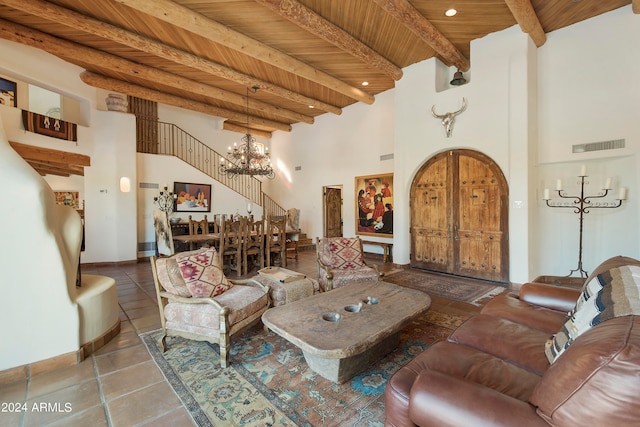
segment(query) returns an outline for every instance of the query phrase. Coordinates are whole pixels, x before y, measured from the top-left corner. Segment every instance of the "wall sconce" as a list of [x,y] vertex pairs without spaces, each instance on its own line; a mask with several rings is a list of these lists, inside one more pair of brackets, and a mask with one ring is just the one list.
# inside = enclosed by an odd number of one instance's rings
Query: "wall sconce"
[[127,193],[131,191],[131,183],[129,178],[127,177],[121,177],[119,183],[120,192]]

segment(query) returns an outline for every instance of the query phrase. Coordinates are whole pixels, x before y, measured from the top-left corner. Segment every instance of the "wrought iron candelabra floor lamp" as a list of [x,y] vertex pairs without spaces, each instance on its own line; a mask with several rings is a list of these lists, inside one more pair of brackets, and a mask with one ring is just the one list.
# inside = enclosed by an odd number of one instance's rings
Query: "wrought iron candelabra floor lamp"
[[171,215],[173,213],[175,200],[178,197],[173,192],[169,190],[166,184],[160,191],[158,195],[154,197],[154,202],[158,205],[160,210],[166,212],[167,216]]
[[588,273],[583,268],[582,260],[583,242],[583,226],[584,214],[590,213],[590,209],[598,209],[607,208],[611,209],[620,207],[622,203],[627,197],[627,190],[624,186],[620,188],[618,197],[614,201],[592,202],[592,200],[605,198],[611,190],[612,178],[607,178],[605,186],[598,195],[585,196],[585,184],[589,183],[586,179],[588,176],[586,172],[586,166],[583,164],[579,177],[580,195],[572,196],[567,194],[562,188],[562,181],[558,178],[556,191],[561,199],[573,199],[571,202],[565,203],[554,202],[550,203],[550,193],[548,188],[544,190],[544,194],[543,198],[547,206],[553,208],[573,208],[575,213],[579,214],[579,241],[578,264],[576,269],[571,270],[566,277],[570,277],[575,273],[579,273],[582,278],[588,277]]

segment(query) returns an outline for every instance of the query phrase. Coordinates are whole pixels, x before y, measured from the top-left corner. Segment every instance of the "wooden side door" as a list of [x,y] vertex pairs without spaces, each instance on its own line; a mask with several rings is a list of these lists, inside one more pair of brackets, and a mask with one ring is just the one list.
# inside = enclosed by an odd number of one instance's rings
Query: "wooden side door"
[[411,188],[411,266],[428,270],[500,282],[508,282],[508,189],[503,175],[498,167],[492,160],[480,153],[470,150],[452,150],[435,156],[426,163],[416,175]]
[[342,189],[335,187],[324,187],[324,214],[325,224],[324,229],[325,233],[324,237],[342,237],[343,233],[342,204]]

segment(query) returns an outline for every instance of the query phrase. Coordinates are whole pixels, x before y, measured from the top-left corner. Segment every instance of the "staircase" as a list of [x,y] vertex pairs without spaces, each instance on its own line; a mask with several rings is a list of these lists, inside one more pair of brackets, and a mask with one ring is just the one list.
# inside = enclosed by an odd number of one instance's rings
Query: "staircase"
[[175,156],[241,195],[252,202],[263,207],[264,216],[277,216],[286,214],[286,210],[262,191],[262,182],[254,177],[241,175],[232,178],[219,171],[223,160],[228,163],[227,159],[179,127],[174,124],[157,121],[137,116],[137,151],[143,153]]

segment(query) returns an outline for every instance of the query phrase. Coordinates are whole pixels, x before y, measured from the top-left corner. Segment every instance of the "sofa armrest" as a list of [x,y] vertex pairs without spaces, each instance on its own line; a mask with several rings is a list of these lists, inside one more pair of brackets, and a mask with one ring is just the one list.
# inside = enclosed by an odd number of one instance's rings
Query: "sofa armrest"
[[526,283],[521,286],[519,294],[519,299],[530,304],[539,306],[567,313],[573,310],[580,294],[580,290],[576,289],[538,283]]
[[484,386],[436,371],[424,371],[418,375],[411,389],[409,404],[409,416],[414,423],[420,426],[487,426],[548,427],[547,423],[537,414],[534,406]]

